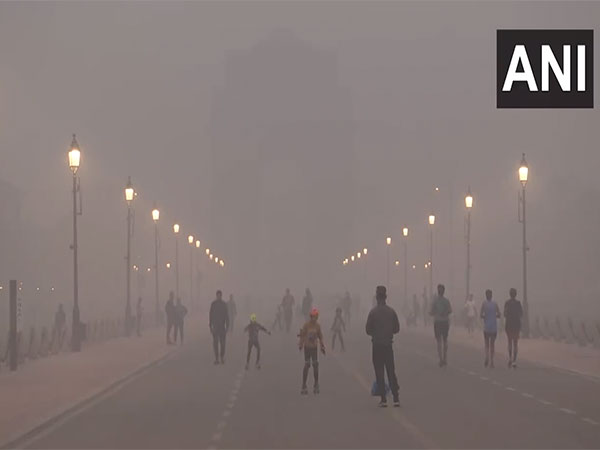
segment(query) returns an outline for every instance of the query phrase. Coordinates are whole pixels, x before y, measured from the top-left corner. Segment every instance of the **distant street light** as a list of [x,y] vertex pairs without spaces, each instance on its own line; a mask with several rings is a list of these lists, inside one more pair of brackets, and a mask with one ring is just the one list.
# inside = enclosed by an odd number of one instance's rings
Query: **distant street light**
[[[155,201],[154,207],[152,211],[152,218],[154,222],[155,240],[155,266],[154,264],[155,272],[155,306],[156,324],[160,323],[160,317],[159,290],[159,258],[158,254],[159,244],[158,227],[158,223],[160,216],[160,211],[157,209]],[[150,268],[147,269],[150,271]]]
[[178,243],[178,238],[180,229],[180,225],[176,223],[176,224],[173,225],[173,231],[175,235],[175,268],[176,288],[175,290],[176,294],[176,298],[179,298],[179,266]]
[[189,234],[188,238],[188,242],[190,246],[190,291],[189,295],[190,303],[192,299],[193,285],[193,256],[194,240],[194,236]]
[[404,226],[402,230],[402,234],[404,238],[403,240],[404,260],[404,302],[408,302],[408,272],[407,249],[407,243],[409,234],[409,230],[407,226]]
[[430,302],[433,297],[433,227],[435,223],[435,215],[430,214],[428,219],[430,227],[430,248],[429,269],[430,267],[429,274],[429,286]]
[[519,180],[522,186],[522,190],[519,197],[520,208],[519,209],[519,220],[523,226],[522,244],[523,262],[523,336],[528,339],[530,330],[529,323],[529,309],[527,295],[527,254],[528,248],[526,236],[526,185],[528,181],[528,165],[525,159],[525,154],[523,153],[522,158],[518,172]]
[[386,241],[386,287],[388,292],[388,296],[389,298],[390,286],[390,247],[392,242],[392,238],[387,236]]
[[131,292],[131,239],[133,235],[132,214],[132,203],[135,197],[135,191],[131,182],[131,177],[129,177],[124,192],[127,205],[127,221],[126,266],[126,297],[125,320],[125,332],[126,336],[130,336],[132,321],[131,300],[130,302]]
[[467,210],[466,225],[466,234],[465,238],[466,242],[467,259],[466,262],[466,299],[470,299],[470,278],[471,264],[470,260],[471,228],[471,210],[473,206],[473,197],[469,186],[467,193],[465,197],[465,206]]
[[80,197],[79,209],[77,203],[78,192],[80,192],[79,178],[77,176],[77,172],[80,166],[81,154],[80,147],[76,139],[75,133],[73,137],[68,156],[69,166],[73,175],[73,186],[72,190],[73,204],[73,240],[72,247],[73,251],[74,275],[74,300],[72,318],[72,334],[71,345],[72,351],[77,352],[81,350],[81,335],[80,312],[78,298],[78,252],[77,229],[77,216],[82,214]]

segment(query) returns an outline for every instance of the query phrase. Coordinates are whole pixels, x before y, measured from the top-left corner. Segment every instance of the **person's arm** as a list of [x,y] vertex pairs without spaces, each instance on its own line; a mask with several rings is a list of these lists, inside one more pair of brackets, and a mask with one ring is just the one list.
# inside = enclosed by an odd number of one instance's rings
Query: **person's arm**
[[497,318],[501,318],[501,315],[500,310],[498,305],[496,303],[496,316]]
[[244,329],[244,332],[248,332],[250,325],[249,323]]
[[452,314],[453,310],[452,311],[452,306],[449,300],[447,300],[448,314],[448,315]]
[[393,334],[397,334],[400,330],[400,326],[399,321],[397,314],[394,310],[392,310],[393,314]]
[[[484,303],[482,303],[480,309],[480,318],[483,319],[485,318],[484,307]],[[485,303],[485,300],[484,301]]]
[[504,307],[503,315],[506,320],[507,312],[507,302],[505,302]]
[[521,303],[519,301],[518,306],[519,306],[518,311],[519,318],[522,318],[523,314],[523,311]]
[[271,332],[266,329],[265,327],[260,324],[258,324],[259,330],[261,330],[266,333],[270,335],[271,335]]
[[320,325],[318,327],[318,337],[320,344],[320,348],[322,353],[325,354],[325,346],[323,336]]
[[211,331],[211,333],[213,329],[214,317],[214,311],[215,307],[214,303],[211,303],[211,305],[209,313],[209,328]]
[[228,310],[227,312],[227,308],[224,308],[225,316],[225,331],[228,331],[229,329],[230,324]]
[[298,345],[300,350],[302,350],[304,346],[305,339],[306,333],[306,324],[302,326],[302,327],[299,334],[299,343]]
[[373,312],[371,311],[368,316],[365,328],[366,330],[366,334],[370,336],[374,335],[373,334]]

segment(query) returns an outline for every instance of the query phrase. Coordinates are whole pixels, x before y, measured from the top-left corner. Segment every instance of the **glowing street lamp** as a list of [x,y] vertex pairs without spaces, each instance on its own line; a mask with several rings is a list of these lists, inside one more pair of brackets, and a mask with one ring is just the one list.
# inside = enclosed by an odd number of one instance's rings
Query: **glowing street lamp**
[[407,249],[407,244],[409,233],[409,229],[406,225],[402,229],[402,234],[404,238],[403,240],[404,260],[404,301],[407,302],[408,300],[408,272]]
[[522,186],[522,190],[519,197],[519,220],[523,226],[522,244],[523,262],[523,334],[525,338],[529,337],[529,312],[527,296],[527,254],[528,248],[526,236],[526,185],[528,181],[529,168],[525,158],[525,154],[523,152],[518,173],[519,180]]
[[73,186],[72,190],[73,204],[73,242],[72,246],[73,252],[74,294],[74,298],[72,318],[72,336],[71,343],[72,351],[77,352],[81,350],[81,333],[80,314],[78,298],[78,252],[77,229],[77,216],[82,214],[81,205],[81,198],[79,198],[79,209],[77,205],[77,194],[80,192],[79,179],[76,174],[80,166],[81,158],[81,154],[80,147],[77,141],[75,134],[73,134],[72,142],[68,154],[68,159],[69,167],[72,172],[73,178]]
[[135,191],[132,185],[131,178],[129,176],[124,192],[127,205],[127,237],[126,270],[126,297],[125,320],[125,332],[126,336],[130,336],[132,322],[131,303],[130,299],[131,295],[131,239],[133,235],[132,212],[132,203],[135,197]]
[[190,246],[190,291],[189,295],[190,301],[192,301],[193,293],[193,256],[194,240],[194,236],[192,235],[188,235],[188,242]]
[[175,292],[176,290],[176,298],[179,298],[179,267],[178,244],[178,238],[180,230],[180,226],[177,222],[173,226],[173,230],[175,237],[175,269],[176,287]]
[[386,250],[386,280],[387,286],[388,296],[389,298],[390,286],[390,247],[392,242],[392,238],[387,236],[386,241],[386,245],[387,243]]
[[[155,266],[154,264],[155,272],[155,308],[156,324],[160,323],[160,317],[159,294],[159,266],[158,259],[159,261],[158,249],[159,245],[158,228],[158,223],[160,216],[160,212],[156,205],[155,201],[154,206],[152,213],[152,218],[154,222],[155,238]],[[147,270],[150,271],[150,268]]]
[[471,269],[470,258],[470,251],[471,221],[471,210],[473,206],[474,199],[469,185],[467,193],[465,197],[465,206],[467,210],[466,223],[466,233],[465,237],[467,257],[466,255],[466,299],[470,299],[470,273]]
[[433,227],[435,223],[436,218],[434,214],[429,214],[428,220],[430,227],[430,248],[429,269],[430,267],[429,276],[429,286],[430,302],[433,297],[433,268],[432,264],[433,258]]

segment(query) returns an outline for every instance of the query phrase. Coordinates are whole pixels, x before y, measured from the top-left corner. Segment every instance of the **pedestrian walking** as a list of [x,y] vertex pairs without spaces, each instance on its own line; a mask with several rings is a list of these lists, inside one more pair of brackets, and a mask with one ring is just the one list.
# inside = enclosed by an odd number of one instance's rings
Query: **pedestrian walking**
[[174,295],[173,291],[170,291],[168,300],[165,306],[165,311],[167,323],[167,331],[166,333],[167,345],[172,345],[173,343],[171,339],[171,332],[175,326],[175,312]]
[[58,308],[55,314],[54,327],[54,337],[56,340],[58,347],[56,348],[61,349],[66,331],[66,314],[63,307],[62,303],[58,305]]
[[289,288],[286,288],[285,295],[282,300],[281,305],[282,306],[284,319],[286,330],[289,333],[291,326],[293,315],[293,310],[295,303],[295,299],[291,294]]
[[465,303],[466,327],[469,335],[473,334],[475,326],[476,310],[476,306],[473,298],[473,294],[469,294],[469,295]]
[[505,329],[508,342],[508,352],[509,356],[508,367],[517,368],[516,362],[518,350],[518,343],[520,335],[521,325],[521,321],[523,314],[522,306],[520,301],[516,299],[517,291],[515,288],[511,288],[509,293],[510,297],[505,303],[504,307]]
[[325,354],[325,347],[321,328],[318,322],[319,312],[314,306],[310,312],[310,318],[303,326],[299,334],[299,347],[300,351],[304,350],[304,357],[305,361],[303,369],[301,395],[308,395],[307,384],[308,373],[312,364],[314,378],[313,393],[317,395],[320,391],[319,382],[319,371],[318,352],[319,346],[322,353]]
[[252,313],[250,316],[250,323],[245,327],[244,332],[248,332],[248,346],[246,364],[245,369],[248,370],[252,350],[255,346],[257,352],[256,361],[256,368],[259,369],[261,368],[260,363],[261,349],[258,337],[261,330],[271,336],[271,332],[267,330],[264,326],[258,323],[256,314]]
[[333,323],[331,329],[333,333],[332,338],[332,352],[335,348],[336,337],[340,342],[342,352],[345,352],[345,347],[343,337],[341,333],[346,331],[346,326],[344,320],[342,316],[342,308],[337,306],[336,311]]
[[305,322],[309,320],[310,310],[311,312],[313,302],[313,298],[311,292],[309,288],[306,288],[305,295],[302,302],[301,310],[302,314],[304,317]]
[[369,313],[366,324],[366,332],[372,339],[372,359],[376,381],[376,392],[380,397],[379,407],[387,407],[386,389],[385,380],[385,373],[387,373],[388,383],[393,396],[393,402],[395,407],[399,407],[399,387],[395,371],[395,366],[393,350],[393,336],[399,332],[400,327],[398,317],[394,309],[386,304],[387,292],[385,286],[377,286],[376,291],[376,296],[377,304]]
[[488,288],[485,293],[487,299],[482,303],[480,311],[480,316],[483,321],[484,334],[485,356],[484,366],[487,367],[494,368],[495,341],[497,336],[497,319],[501,317],[500,311],[498,306],[492,298],[492,291]]
[[213,348],[215,356],[214,365],[224,364],[225,349],[226,343],[226,335],[229,325],[229,317],[227,305],[222,298],[222,291],[219,289],[216,293],[216,299],[211,304],[209,316],[209,327],[213,337]]
[[444,296],[445,290],[445,286],[442,284],[438,284],[437,289],[438,295],[433,299],[429,313],[429,315],[433,317],[434,323],[434,334],[437,344],[437,348],[439,359],[439,367],[443,367],[447,365],[448,336],[449,332],[449,317],[452,312],[450,301]]
[[184,336],[184,319],[188,312],[187,308],[181,303],[181,299],[178,297],[176,302],[175,309],[174,328],[175,326],[175,336],[174,340],[176,345],[179,335],[180,344],[183,344]]
[[233,334],[235,319],[237,315],[237,309],[233,294],[230,294],[229,299],[227,303],[228,312],[229,320],[229,332]]

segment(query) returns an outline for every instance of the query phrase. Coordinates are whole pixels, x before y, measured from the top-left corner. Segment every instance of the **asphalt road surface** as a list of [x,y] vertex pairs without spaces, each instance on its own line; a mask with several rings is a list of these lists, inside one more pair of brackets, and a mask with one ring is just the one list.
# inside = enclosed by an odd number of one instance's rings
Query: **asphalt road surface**
[[[295,334],[260,335],[263,351],[263,369],[244,371],[246,340],[239,327],[229,339],[226,364],[215,367],[208,333],[195,341],[186,342],[179,352],[78,412],[58,422],[23,444],[30,448],[600,448],[600,382],[594,379],[521,361],[518,369],[509,371],[504,360],[498,360],[495,369],[484,369],[482,353],[450,342],[449,365],[442,369],[438,368],[433,337],[403,330],[395,342],[396,365],[401,387],[401,408],[380,409],[369,392],[373,377],[369,339],[358,322],[347,334],[347,352],[331,351],[324,357],[320,356],[321,394],[300,396],[303,355],[297,350]],[[325,331],[331,320],[322,320]]]

